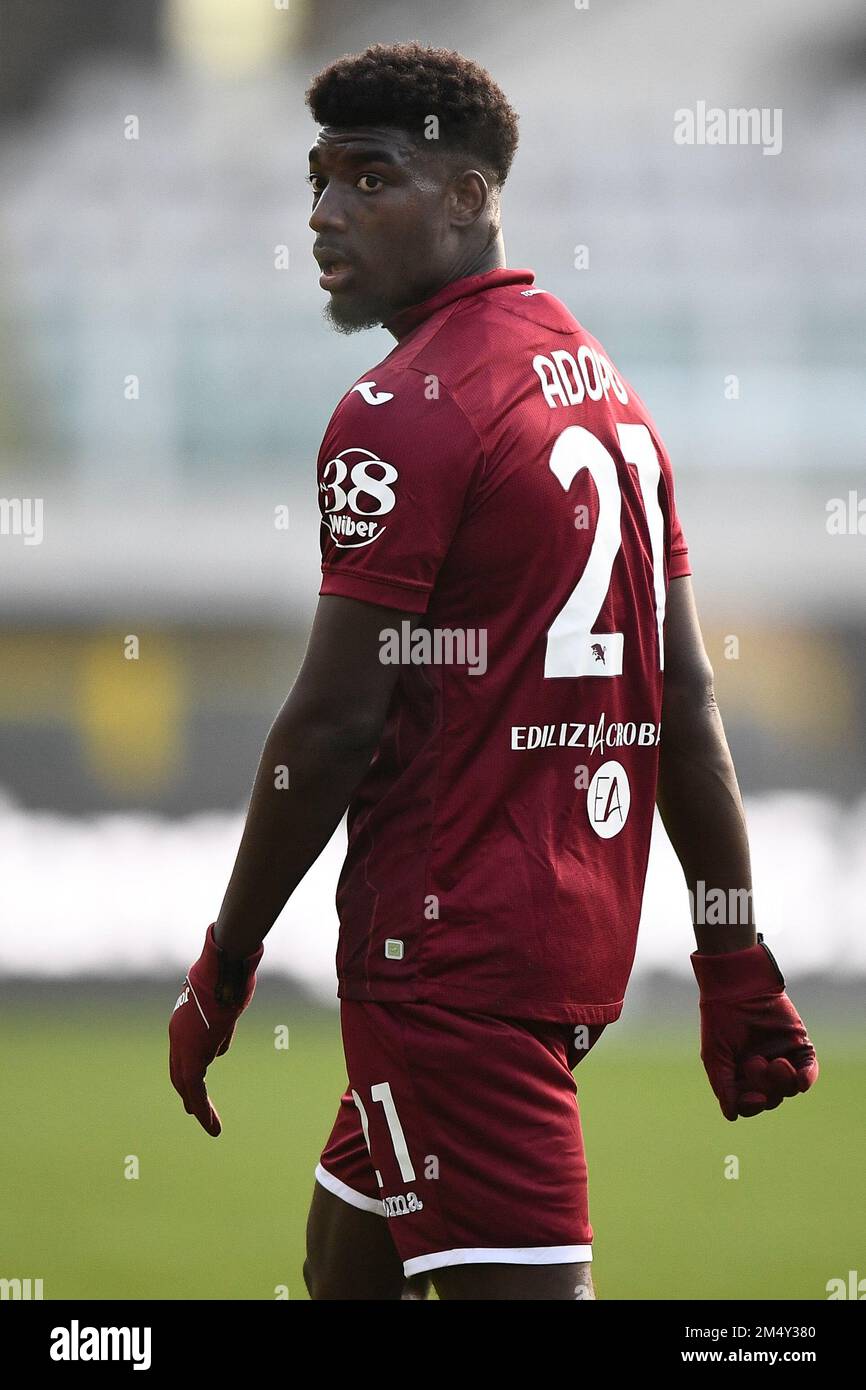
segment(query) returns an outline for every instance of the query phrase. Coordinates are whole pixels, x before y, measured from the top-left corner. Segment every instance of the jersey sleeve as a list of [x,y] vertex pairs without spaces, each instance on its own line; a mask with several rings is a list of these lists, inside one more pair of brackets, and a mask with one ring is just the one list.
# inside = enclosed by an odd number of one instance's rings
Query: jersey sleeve
[[678,512],[676,501],[673,471],[670,459],[663,445],[660,454],[664,484],[668,495],[670,524],[670,540],[668,557],[668,581],[692,574],[687,544]]
[[368,387],[367,397],[353,390],[341,401],[327,429],[318,460],[319,503],[321,518],[322,595],[344,596],[420,614],[426,611],[430,594],[461,519],[464,507],[484,468],[484,453],[478,437],[465,415],[440,382],[438,399],[427,399],[429,378],[407,371],[383,388],[381,379]]
[[668,579],[672,579],[689,575],[692,573],[689,557],[688,548],[678,513],[674,503],[671,525],[671,541]]

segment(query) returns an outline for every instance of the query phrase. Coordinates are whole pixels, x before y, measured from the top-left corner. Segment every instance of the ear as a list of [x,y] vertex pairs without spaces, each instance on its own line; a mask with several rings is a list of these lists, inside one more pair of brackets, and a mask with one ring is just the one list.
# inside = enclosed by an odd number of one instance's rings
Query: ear
[[487,181],[477,169],[468,169],[455,176],[451,183],[450,194],[450,213],[452,224],[458,226],[467,226],[477,221],[490,203],[491,194]]

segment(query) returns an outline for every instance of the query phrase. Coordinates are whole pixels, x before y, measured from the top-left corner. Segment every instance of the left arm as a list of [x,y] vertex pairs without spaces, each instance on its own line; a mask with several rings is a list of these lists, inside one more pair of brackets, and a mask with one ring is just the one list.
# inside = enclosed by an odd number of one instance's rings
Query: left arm
[[293,891],[329,840],[378,745],[396,680],[397,668],[380,661],[380,631],[406,620],[407,613],[339,596],[321,596],[302,669],[265,742],[237,857],[217,921],[207,932],[202,955],[190,968],[169,1024],[171,1081],[187,1109],[214,1138],[221,1132],[221,1121],[206,1089],[205,1072],[213,1060],[228,1051],[238,1018],[252,998],[264,938]]
[[[332,836],[379,743],[399,668],[380,661],[380,631],[406,620],[409,614],[341,596],[320,596],[305,658],[294,686],[269,731],[259,763],[239,850],[214,930],[215,940],[229,958],[247,957],[257,949],[291,895]],[[288,786],[279,786],[280,769],[286,769]]]

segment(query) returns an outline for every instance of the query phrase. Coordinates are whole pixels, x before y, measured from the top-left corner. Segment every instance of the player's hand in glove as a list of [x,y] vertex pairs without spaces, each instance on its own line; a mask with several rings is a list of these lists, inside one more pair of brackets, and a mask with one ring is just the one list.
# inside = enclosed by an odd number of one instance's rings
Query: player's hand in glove
[[817,1056],[799,1014],[785,992],[785,980],[760,933],[757,944],[729,953],[711,954],[693,953],[690,957],[700,990],[701,1034],[701,1058],[724,1115],[730,1121],[776,1108],[784,1099],[808,1090],[819,1076]]
[[198,960],[191,966],[169,1023],[170,1054],[169,1063],[171,1082],[183,1101],[186,1112],[195,1116],[208,1134],[216,1138],[221,1132],[220,1117],[209,1099],[205,1083],[205,1072],[215,1057],[223,1055],[229,1048],[238,1018],[251,1001],[255,988],[255,972],[263,954],[264,946],[246,958],[231,961],[214,941],[213,924],[207,930],[203,952]]

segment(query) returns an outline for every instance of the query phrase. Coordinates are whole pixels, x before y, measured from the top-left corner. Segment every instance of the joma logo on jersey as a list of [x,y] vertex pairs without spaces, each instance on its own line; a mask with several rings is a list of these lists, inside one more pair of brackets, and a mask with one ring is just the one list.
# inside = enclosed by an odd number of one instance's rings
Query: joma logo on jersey
[[376,391],[376,382],[372,380],[367,380],[358,383],[351,388],[351,392],[358,392],[367,403],[374,406],[386,403],[394,398],[394,394],[386,391]]
[[410,1191],[406,1194],[382,1198],[386,1217],[393,1217],[400,1216],[423,1210],[423,1203],[416,1193]]
[[376,519],[391,512],[397,501],[392,485],[399,476],[395,466],[382,460],[374,453],[364,448],[346,448],[326,463],[322,470],[320,487],[323,522],[328,528],[335,543],[342,548],[358,548],[369,544],[385,531],[385,526]]

